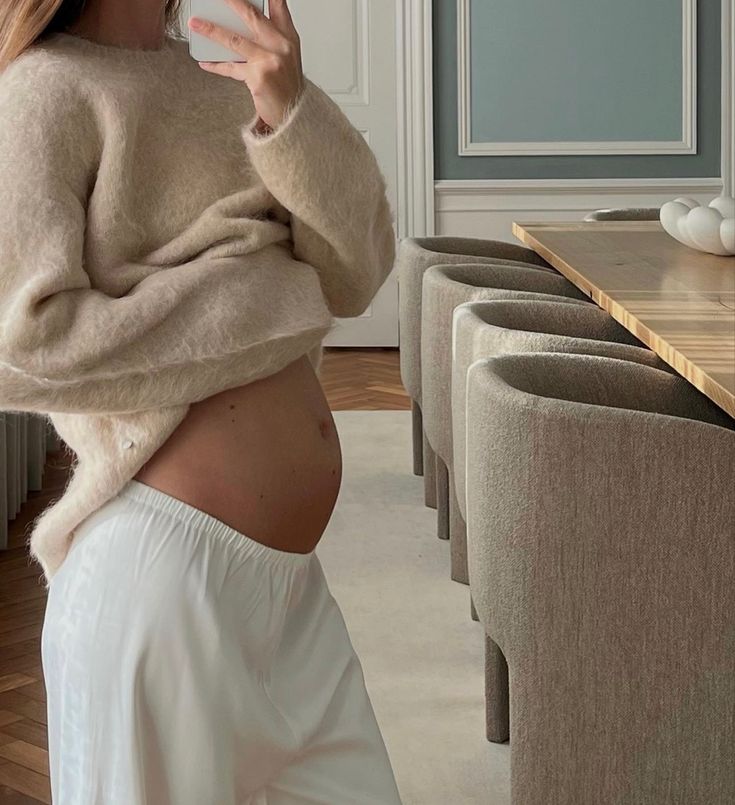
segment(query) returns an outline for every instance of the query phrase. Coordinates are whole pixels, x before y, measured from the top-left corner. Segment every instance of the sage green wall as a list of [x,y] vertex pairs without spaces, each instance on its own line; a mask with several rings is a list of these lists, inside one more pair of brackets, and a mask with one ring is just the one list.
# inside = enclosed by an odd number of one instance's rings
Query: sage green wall
[[471,0],[471,39],[472,142],[575,141],[678,141],[682,139],[682,43],[683,29],[682,0],[586,0],[583,4],[576,0]]
[[[437,179],[491,179],[716,177],[720,175],[720,0],[697,0],[697,154],[690,155],[532,156],[458,156],[457,57],[457,0],[434,0],[434,104],[435,174]],[[600,13],[592,16],[590,0],[543,0],[543,14],[552,14],[541,26],[548,31],[548,58],[541,44],[523,36],[523,14],[542,13],[535,0],[509,4],[507,0],[497,0],[496,26],[492,26],[494,0],[473,0],[472,31],[473,140],[498,139],[501,132],[511,140],[523,140],[533,105],[517,110],[513,120],[493,126],[492,106],[502,105],[509,110],[511,93],[492,85],[491,78],[507,60],[515,58],[506,45],[498,47],[501,31],[506,39],[517,32],[516,53],[525,56],[515,69],[520,81],[530,81],[535,71],[549,86],[569,75],[568,61],[558,59],[564,36],[582,41],[585,25],[593,27],[596,35],[607,30],[620,46],[598,48],[601,61],[621,58],[626,49],[640,53],[641,42],[649,41],[654,54],[665,58],[667,43],[681,35],[680,2],[658,0],[649,6],[648,37],[637,42],[626,36],[625,14],[631,10],[630,2],[594,4]],[[646,107],[646,94],[633,89],[626,97],[628,114],[637,109],[637,139],[667,139],[672,133],[672,121],[681,115],[680,81],[671,82],[671,72],[655,73],[656,92]],[[566,110],[560,105],[541,110],[540,133],[554,140],[560,140],[571,108],[578,102],[575,96]],[[603,113],[601,120],[582,119],[574,139],[622,139],[623,131],[613,129]],[[669,36],[653,37],[655,14],[661,15],[671,5],[680,15],[661,27]],[[585,92],[605,91],[604,74],[598,71],[597,82],[578,82]],[[590,46],[585,42],[573,56],[592,67]],[[554,34],[553,3],[567,24]],[[630,87],[634,74],[625,75],[625,64],[619,60],[617,73]],[[565,120],[553,121],[554,109],[558,107]],[[581,9],[578,18],[571,14],[575,2]],[[569,32],[572,18],[581,30]],[[597,96],[590,98],[590,106],[594,105]]]

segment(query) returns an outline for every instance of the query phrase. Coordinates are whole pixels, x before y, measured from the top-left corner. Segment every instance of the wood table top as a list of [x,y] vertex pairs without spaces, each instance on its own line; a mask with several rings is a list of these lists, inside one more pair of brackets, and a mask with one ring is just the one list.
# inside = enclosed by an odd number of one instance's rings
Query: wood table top
[[735,418],[735,258],[712,255],[690,249],[669,236],[658,222],[605,222],[567,223],[513,223],[513,234],[539,254],[696,387]]

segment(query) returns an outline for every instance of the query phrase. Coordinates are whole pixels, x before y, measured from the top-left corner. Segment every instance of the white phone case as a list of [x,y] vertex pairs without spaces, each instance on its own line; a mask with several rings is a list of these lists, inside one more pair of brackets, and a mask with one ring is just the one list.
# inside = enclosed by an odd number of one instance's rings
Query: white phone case
[[[205,19],[248,36],[252,36],[250,30],[238,14],[223,0],[190,0],[190,15]],[[189,36],[189,51],[191,56],[198,61],[220,62],[225,61],[247,61],[244,57],[217,42],[190,29],[187,24]],[[265,0],[245,0],[263,12]]]

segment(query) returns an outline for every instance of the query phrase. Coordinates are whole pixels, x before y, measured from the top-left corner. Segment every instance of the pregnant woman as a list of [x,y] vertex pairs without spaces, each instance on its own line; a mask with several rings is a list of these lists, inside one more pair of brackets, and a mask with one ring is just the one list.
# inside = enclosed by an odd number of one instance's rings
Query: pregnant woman
[[270,0],[269,18],[243,0],[224,0],[248,25],[249,37],[191,17],[189,26],[241,55],[243,60],[213,65],[194,61],[177,26],[179,0],[20,0],[0,6],[0,409],[45,413],[74,453],[73,473],[62,496],[36,518],[28,541],[31,554],[41,565],[49,595],[41,639],[47,697],[53,805],[393,805],[401,801],[357,657],[315,551],[333,509],[341,482],[341,453],[334,424],[318,380],[322,341],[337,317],[362,314],[392,268],[396,240],[384,179],[369,146],[332,100],[302,72],[299,39],[285,0]]

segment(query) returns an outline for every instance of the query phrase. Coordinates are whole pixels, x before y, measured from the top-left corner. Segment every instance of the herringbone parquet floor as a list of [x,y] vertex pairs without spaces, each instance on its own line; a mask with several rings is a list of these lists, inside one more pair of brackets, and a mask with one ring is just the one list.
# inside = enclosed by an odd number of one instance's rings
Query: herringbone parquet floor
[[[10,548],[0,552],[0,805],[33,805],[51,802],[48,775],[45,696],[40,654],[40,638],[46,598],[35,563],[30,565],[24,544],[27,526],[50,502],[60,496],[68,477],[69,457],[60,452],[47,456],[43,491],[30,493],[29,498],[10,526]],[[394,349],[326,349],[321,380],[332,410],[352,410],[409,409],[410,402],[401,384],[398,366],[398,351]]]

